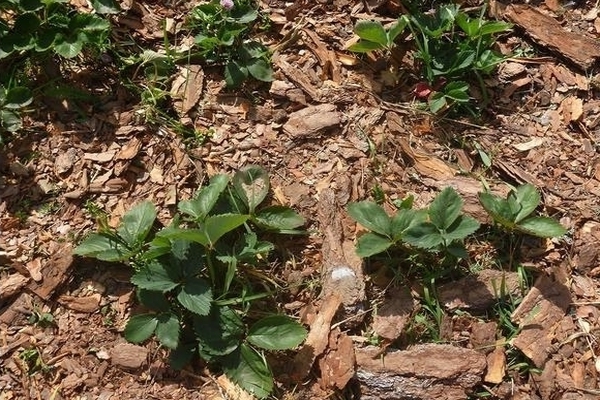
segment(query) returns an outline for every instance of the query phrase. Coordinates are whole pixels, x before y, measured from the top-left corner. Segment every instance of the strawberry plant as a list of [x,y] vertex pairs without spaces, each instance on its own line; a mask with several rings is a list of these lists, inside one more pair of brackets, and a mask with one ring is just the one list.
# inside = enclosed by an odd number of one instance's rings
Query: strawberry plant
[[[0,79],[0,144],[2,144],[2,133],[18,131],[22,126],[19,110],[33,101],[31,90],[21,85],[15,77],[24,69],[24,65],[36,67],[46,61],[52,56],[59,56],[67,59],[77,57],[86,48],[103,49],[107,44],[110,25],[108,20],[97,15],[78,12],[64,0],[0,0],[0,69],[4,74]],[[118,7],[113,0],[95,0],[91,2],[97,13],[104,14],[118,12]]]
[[531,215],[539,205],[541,200],[540,194],[532,184],[524,184],[510,191],[506,199],[503,199],[490,193],[486,192],[479,193],[479,200],[482,205],[496,223],[502,226],[512,232],[514,231],[543,238],[560,237],[568,231],[558,222],[551,218]]
[[438,7],[434,14],[425,14],[417,12],[410,16],[409,27],[413,33],[416,49],[415,56],[421,63],[424,77],[430,85],[434,85],[438,81],[442,79],[450,83],[456,80],[465,80],[471,76],[475,76],[480,84],[485,103],[487,103],[487,93],[482,77],[492,72],[505,58],[492,50],[497,34],[508,31],[512,26],[508,23],[497,21],[486,21],[483,16],[485,7],[477,18],[472,19],[455,4],[446,4]]
[[249,38],[253,28],[259,21],[259,14],[252,2],[241,0],[236,1],[230,0],[218,2],[214,0],[210,2],[198,5],[192,10],[188,19],[188,27],[196,36],[194,50],[210,65],[224,64],[225,68],[225,79],[228,86],[236,87],[242,84],[248,77],[252,77],[260,81],[269,82],[273,80],[268,49],[259,42]]
[[14,54],[22,54],[26,52],[43,53],[51,52],[66,58],[72,58],[80,54],[84,47],[91,45],[101,47],[106,44],[110,25],[107,20],[96,15],[76,12],[62,0],[34,0],[30,1],[22,0],[0,1],[0,59],[6,58]]
[[471,101],[468,81],[475,77],[480,84],[484,106],[489,101],[482,76],[490,74],[505,58],[492,49],[498,34],[508,31],[512,27],[508,23],[496,21],[488,21],[483,18],[485,7],[477,18],[472,18],[455,4],[438,5],[434,13],[423,13],[413,6],[410,15],[403,15],[387,30],[380,22],[360,20],[356,23],[354,31],[360,39],[357,43],[349,47],[350,51],[361,53],[383,50],[391,51],[398,36],[407,29],[412,33],[413,56],[417,61],[418,74],[422,76],[423,81],[417,83],[414,93],[418,99],[427,101],[427,106],[432,113],[440,113],[458,106],[469,108],[467,104]]
[[452,188],[448,187],[439,193],[427,209],[423,210],[412,210],[412,202],[404,202],[394,216],[390,217],[380,205],[369,201],[351,203],[348,207],[348,213],[356,221],[371,231],[359,237],[357,245],[357,254],[362,257],[368,257],[385,251],[392,246],[399,246],[410,245],[415,247],[433,251],[444,250],[455,256],[465,258],[467,254],[461,241],[479,228],[479,224],[476,220],[461,213],[462,200]]
[[258,238],[258,232],[269,231],[275,233],[301,233],[297,230],[304,222],[303,218],[291,209],[281,206],[262,206],[269,189],[268,174],[261,167],[251,166],[236,173],[231,180],[228,175],[217,175],[190,200],[179,202],[179,213],[167,227],[155,230],[156,210],[150,202],[140,203],[124,215],[119,226],[113,230],[105,228],[88,236],[75,250],[75,254],[115,262],[126,262],[135,269],[131,281],[135,285],[138,299],[148,312],[131,317],[125,328],[125,339],[135,343],[141,343],[153,336],[165,347],[171,350],[171,364],[180,369],[196,355],[213,366],[221,368],[232,380],[259,398],[267,397],[273,388],[273,377],[262,351],[293,349],[305,339],[306,331],[300,324],[287,316],[274,314],[255,320],[251,316],[251,301],[269,295],[258,291],[246,271],[256,269],[274,248],[273,244]]

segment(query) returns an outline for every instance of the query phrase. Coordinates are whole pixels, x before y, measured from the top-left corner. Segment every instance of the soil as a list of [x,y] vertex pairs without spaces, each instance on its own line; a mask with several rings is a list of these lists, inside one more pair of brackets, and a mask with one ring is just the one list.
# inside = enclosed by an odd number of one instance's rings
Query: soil
[[[98,101],[48,99],[25,117],[26,131],[0,150],[0,399],[206,399],[249,398],[217,371],[197,363],[179,372],[169,368],[166,351],[152,341],[139,345],[128,344],[121,335],[128,317],[137,311],[129,268],[71,256],[74,244],[94,228],[99,210],[108,214],[111,227],[137,202],[150,199],[158,208],[160,221],[166,224],[175,214],[177,201],[189,199],[207,177],[255,163],[270,171],[273,202],[291,206],[306,218],[307,237],[281,240],[270,274],[284,289],[277,299],[282,310],[301,319],[310,330],[305,346],[296,351],[275,356],[272,366],[278,383],[273,398],[406,399],[599,399],[600,259],[600,107],[597,66],[600,20],[595,2],[534,2],[512,6],[491,1],[489,14],[516,23],[513,32],[500,38],[498,50],[529,55],[506,60],[486,82],[492,100],[479,119],[432,115],[418,110],[413,94],[417,78],[409,56],[401,60],[405,69],[392,75],[377,56],[359,57],[344,50],[353,39],[352,27],[359,18],[391,22],[401,8],[394,0],[260,1],[272,27],[259,38],[273,50],[274,82],[267,84],[250,82],[240,91],[225,88],[221,68],[178,67],[177,76],[190,77],[194,84],[182,88],[174,78],[172,94],[185,100],[172,106],[181,122],[209,134],[205,137],[183,137],[159,119],[145,121],[148,111],[122,82],[108,52],[104,61],[61,65],[65,82],[94,94]],[[416,207],[426,206],[443,187],[452,186],[464,197],[464,210],[489,228],[491,222],[476,199],[484,184],[497,194],[523,183],[533,183],[542,194],[543,206],[538,211],[558,219],[570,232],[562,238],[543,240],[524,239],[518,247],[490,229],[469,244],[469,259],[434,284],[442,313],[436,321],[428,311],[423,281],[407,272],[403,263],[392,268],[381,262],[362,262],[354,253],[354,239],[363,232],[345,213],[347,203],[384,195],[383,204],[391,212],[393,202],[414,195]],[[152,50],[164,44],[162,21],[181,24],[190,5],[125,1],[123,15],[113,16],[115,42],[130,37]],[[514,306],[503,319],[494,311],[500,286]]]

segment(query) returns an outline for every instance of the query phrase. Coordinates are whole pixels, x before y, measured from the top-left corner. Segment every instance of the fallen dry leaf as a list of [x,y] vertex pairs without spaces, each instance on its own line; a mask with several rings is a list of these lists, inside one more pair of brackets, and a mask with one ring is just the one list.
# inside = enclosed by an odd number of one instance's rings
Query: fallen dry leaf
[[339,62],[343,65],[348,66],[352,66],[357,65],[359,60],[354,56],[346,54],[347,53],[336,52],[336,55]]
[[155,183],[161,184],[165,183],[164,182],[163,170],[162,167],[155,165],[150,172],[150,180]]
[[457,170],[451,167],[443,161],[428,153],[422,150],[414,150],[406,139],[400,137],[399,142],[403,152],[408,156],[413,163],[415,169],[422,175],[441,181],[451,178],[456,174]]

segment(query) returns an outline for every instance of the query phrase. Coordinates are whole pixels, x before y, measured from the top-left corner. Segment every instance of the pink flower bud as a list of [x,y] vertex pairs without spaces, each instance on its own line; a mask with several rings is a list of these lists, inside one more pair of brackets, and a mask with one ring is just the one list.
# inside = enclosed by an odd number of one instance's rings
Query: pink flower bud
[[234,6],[234,4],[233,0],[220,0],[220,5],[227,10],[231,10]]

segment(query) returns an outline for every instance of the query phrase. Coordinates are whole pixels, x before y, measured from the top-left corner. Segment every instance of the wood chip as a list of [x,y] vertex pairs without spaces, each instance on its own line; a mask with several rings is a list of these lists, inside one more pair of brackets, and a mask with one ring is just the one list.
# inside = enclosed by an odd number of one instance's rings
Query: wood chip
[[301,139],[311,137],[313,138],[319,135],[324,130],[335,126],[339,126],[341,120],[339,112],[336,110],[336,106],[332,104],[323,104],[315,106],[311,106],[304,108],[289,115],[289,120],[283,125],[283,130],[294,139]]
[[350,179],[346,177],[346,185],[340,185],[338,193],[329,188],[323,189],[319,196],[319,204],[318,208],[320,225],[320,229],[325,235],[322,247],[322,295],[326,297],[336,294],[340,296],[346,314],[343,318],[357,317],[357,310],[362,309],[362,304],[366,297],[365,290],[365,279],[363,273],[363,264],[361,259],[356,255],[353,241],[345,238],[342,223],[343,208],[338,199],[342,198],[349,199],[351,190]]
[[65,281],[69,276],[68,272],[73,263],[72,246],[69,244],[63,244],[58,246],[50,256],[44,260],[41,270],[41,274],[43,278],[42,282],[31,282],[28,287],[32,291],[40,297],[46,300],[48,300],[53,293],[56,287]]
[[494,351],[487,356],[487,370],[486,374],[484,378],[485,382],[494,384],[498,384],[502,382],[505,376],[506,372],[506,356],[504,348],[501,346],[497,346]]
[[273,61],[289,79],[297,85],[313,99],[313,100],[318,101],[320,97],[318,89],[312,84],[309,77],[300,70],[297,66],[293,66],[286,61],[281,58],[283,57],[274,57]]
[[22,275],[19,273],[14,273],[4,278],[0,279],[0,300],[8,298],[18,293],[30,280],[30,278]]
[[504,286],[506,294],[516,294],[520,288],[519,283],[519,277],[517,273],[487,269],[481,271],[476,275],[470,275],[453,282],[441,285],[438,289],[438,295],[440,303],[445,307],[452,310],[457,308],[483,311],[490,307],[500,294],[500,288]]
[[119,366],[131,369],[135,369],[139,368],[146,363],[149,352],[148,348],[128,343],[121,343],[113,347],[110,351],[110,355],[112,363]]
[[559,82],[561,82],[568,86],[575,86],[577,83],[577,81],[574,73],[562,65],[549,65],[548,67]]
[[99,308],[100,302],[102,297],[98,292],[90,296],[80,297],[76,296],[62,295],[57,298],[58,302],[66,307],[75,311],[86,313],[91,313],[97,311]]
[[560,0],[544,0],[544,3],[548,9],[554,12],[558,12],[562,10],[562,5]]
[[[239,400],[255,400],[255,397],[245,391],[240,387],[234,383],[225,375],[221,375],[215,379],[220,388],[224,391],[227,396],[227,398]],[[222,399],[222,395],[209,398],[215,400]]]
[[43,281],[43,275],[42,277],[41,270],[42,262],[41,258],[34,258],[34,259],[25,264],[25,266],[28,272],[34,281],[39,282]]
[[520,184],[529,183],[539,188],[545,187],[545,183],[520,167],[516,164],[504,162],[504,161],[495,159],[493,163],[493,168],[498,169],[503,173],[507,175],[514,183]]
[[116,154],[115,159],[118,160],[130,160],[134,158],[139,152],[142,146],[141,139],[133,138]]
[[582,99],[573,96],[569,96],[564,99],[561,104],[560,109],[562,115],[565,121],[569,122],[573,122],[578,120],[582,117],[583,113],[583,103]]
[[325,43],[322,42],[317,34],[308,28],[302,29],[310,38],[313,42],[315,46],[311,46],[310,48],[315,54],[319,60],[323,71],[323,75],[324,80],[330,77],[332,81],[339,84],[341,81],[341,71],[334,51],[328,49]]
[[471,330],[470,341],[473,348],[485,352],[491,352],[496,342],[496,335],[498,324],[492,321],[493,322],[478,322],[472,325]]
[[69,148],[66,152],[61,152],[56,158],[54,162],[54,171],[57,175],[61,175],[66,173],[66,172],[70,171],[74,164],[77,160],[77,151],[73,148]]

